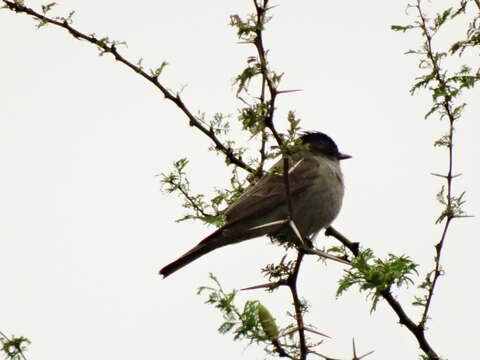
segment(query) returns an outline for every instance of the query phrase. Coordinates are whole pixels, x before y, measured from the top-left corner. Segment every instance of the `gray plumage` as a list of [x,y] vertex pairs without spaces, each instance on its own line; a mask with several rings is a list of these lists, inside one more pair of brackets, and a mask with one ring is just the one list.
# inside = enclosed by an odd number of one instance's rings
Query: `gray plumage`
[[[321,132],[307,132],[301,136],[302,142],[309,145],[307,150],[294,153],[289,162],[289,182],[293,213],[293,219],[302,236],[308,237],[329,226],[339,213],[342,203],[344,192],[343,176],[340,167],[339,160],[350,158],[350,156],[340,153],[336,145],[331,138]],[[242,196],[223,211],[226,219],[225,225],[218,229],[178,259],[161,269],[160,273],[165,277],[200,257],[218,248],[250,239],[265,235],[270,235],[279,239],[288,238],[293,235],[290,225],[280,221],[287,219],[289,215],[283,174],[283,162],[281,158],[258,182],[248,187]]]

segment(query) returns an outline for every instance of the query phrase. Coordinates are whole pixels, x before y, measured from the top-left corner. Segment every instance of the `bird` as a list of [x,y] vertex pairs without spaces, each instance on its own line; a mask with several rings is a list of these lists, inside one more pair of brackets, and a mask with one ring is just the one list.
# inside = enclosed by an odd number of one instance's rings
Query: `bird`
[[[303,238],[310,239],[323,228],[327,228],[337,216],[341,208],[344,194],[344,183],[339,161],[351,158],[351,156],[340,152],[332,138],[322,132],[314,131],[306,131],[301,134],[300,141],[306,145],[289,157],[288,177],[291,211],[289,210],[288,199],[283,172],[283,159],[278,160],[268,172],[255,183],[246,188],[240,197],[221,212],[225,218],[224,224],[176,260],[163,267],[159,273],[165,278],[202,256],[224,246],[267,235],[280,241],[289,241],[298,231]],[[293,227],[290,220],[294,223]]]

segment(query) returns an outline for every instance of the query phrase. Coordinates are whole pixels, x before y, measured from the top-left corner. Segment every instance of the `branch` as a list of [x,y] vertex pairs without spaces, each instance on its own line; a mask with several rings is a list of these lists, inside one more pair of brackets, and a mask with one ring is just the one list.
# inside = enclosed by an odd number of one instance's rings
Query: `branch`
[[388,288],[381,291],[381,295],[387,302],[397,315],[399,319],[399,323],[406,326],[409,331],[414,335],[418,342],[419,346],[422,350],[428,357],[428,359],[435,360],[440,360],[440,358],[433,349],[429,343],[426,339],[425,334],[425,329],[422,325],[418,325],[414,323],[411,319],[406,313],[399,302],[395,299],[391,292],[389,288]]
[[297,281],[298,275],[300,268],[304,255],[303,251],[298,250],[297,258],[293,272],[290,275],[287,280],[287,285],[289,288],[292,295],[294,308],[295,308],[295,317],[297,324],[300,342],[300,360],[305,360],[307,356],[308,352],[305,336],[305,329],[304,325],[303,318],[302,304],[298,296],[297,287]]
[[297,249],[297,257],[293,269],[291,270],[286,278],[281,278],[277,281],[273,283],[268,283],[242,288],[241,291],[259,289],[265,288],[271,291],[282,286],[287,286],[290,290],[296,315],[294,317],[298,325],[288,333],[281,336],[285,336],[291,333],[298,331],[300,344],[299,348],[300,352],[300,360],[305,360],[309,352],[311,352],[307,343],[305,335],[305,331],[311,331],[324,336],[326,335],[305,327],[303,319],[303,305],[298,295],[297,286],[297,281],[300,268],[305,252],[301,249]]
[[330,225],[325,231],[325,235],[328,236],[332,236],[338,240],[347,248],[351,251],[354,256],[357,256],[359,253],[359,245],[361,245],[357,242],[352,242],[350,241],[343,235]]
[[[425,337],[425,328],[421,323],[417,324],[408,316],[402,306],[394,297],[390,288],[388,288],[381,291],[380,294],[387,302],[396,314],[397,314],[400,324],[405,325],[409,331],[413,334],[422,350],[431,360],[440,360],[440,358],[433,349]],[[324,232],[328,236],[332,236],[338,240],[351,251],[354,256],[357,256],[359,252],[359,242],[352,242],[331,226]]]
[[268,0],[263,0],[262,6],[259,4],[259,0],[253,0],[256,11],[257,20],[256,18],[257,25],[262,25],[262,26],[257,26],[256,36],[253,42],[256,48],[258,53],[262,78],[262,89],[260,98],[261,102],[265,102],[265,86],[267,87],[270,95],[270,99],[268,102],[268,111],[264,121],[267,128],[269,128],[279,147],[282,151],[283,165],[283,179],[286,193],[287,205],[289,213],[289,217],[293,220],[293,207],[291,197],[290,186],[288,177],[289,161],[288,157],[283,153],[284,149],[284,145],[282,139],[274,126],[273,119],[275,108],[275,102],[278,91],[270,76],[268,68],[268,63],[266,57],[266,51],[263,43],[263,24],[265,23],[265,16],[268,9]]
[[259,180],[264,173],[263,168],[267,157],[266,156],[266,146],[268,138],[265,129],[262,130],[261,139],[261,145],[259,151],[260,156],[260,160],[255,172],[254,177],[258,178]]
[[[267,128],[269,128],[282,152],[283,164],[283,177],[285,188],[289,214],[289,218],[293,221],[293,209],[288,176],[289,174],[289,159],[283,152],[283,142],[273,123],[273,119],[275,108],[275,102],[278,91],[270,76],[266,57],[266,53],[263,42],[263,26],[265,23],[265,15],[268,10],[268,0],[264,0],[260,6],[259,0],[253,0],[256,11],[256,21],[257,25],[256,36],[253,42],[257,50],[259,58],[262,80],[260,101],[265,103],[265,84],[268,89],[270,97],[268,104],[268,111],[264,121]],[[297,279],[301,264],[304,254],[303,250],[297,249],[297,258],[294,269],[286,281],[292,295],[298,329],[300,345],[300,360],[305,360],[308,353],[308,349],[305,336],[305,331],[303,319],[302,305],[298,295],[297,286]]]
[[206,217],[212,216],[204,211],[197,203],[188,193],[182,186],[178,186],[178,189],[180,192],[188,202],[189,203],[191,204],[192,208],[203,216]]
[[[428,314],[436,285],[438,280],[442,273],[440,262],[444,243],[451,220],[455,219],[455,214],[452,210],[452,181],[454,177],[453,172],[453,146],[454,124],[456,119],[452,111],[452,98],[448,91],[444,91],[443,101],[441,103],[449,122],[448,145],[448,172],[445,177],[447,184],[447,192],[446,197],[447,201],[446,208],[447,213],[444,228],[440,240],[435,246],[436,255],[432,282],[429,288],[427,298],[422,316],[419,325],[423,329],[428,319]],[[426,39],[426,55],[432,66],[432,71],[435,79],[438,83],[440,89],[444,90],[448,89],[448,84],[440,70],[439,59],[434,52],[432,48],[432,41],[433,35],[430,29],[421,7],[421,0],[417,0],[416,8],[420,19],[420,27]],[[476,0],[477,5],[480,3]]]
[[234,155],[232,148],[224,145],[215,134],[212,128],[205,127],[190,111],[180,97],[178,93],[174,94],[159,82],[158,78],[158,74],[145,72],[141,66],[135,65],[120,54],[117,49],[115,43],[110,43],[99,39],[94,35],[87,35],[72,27],[67,20],[60,21],[54,18],[48,17],[27,7],[13,1],[6,0],[2,0],[6,8],[19,13],[24,13],[38,19],[41,23],[54,25],[64,29],[77,39],[86,41],[101,48],[102,53],[111,53],[115,59],[135,72],[151,83],[160,90],[164,97],[172,102],[186,115],[189,120],[189,125],[198,129],[209,138],[214,143],[216,148],[224,154],[230,163],[242,168],[250,173],[255,173],[254,169],[244,162],[241,158]]

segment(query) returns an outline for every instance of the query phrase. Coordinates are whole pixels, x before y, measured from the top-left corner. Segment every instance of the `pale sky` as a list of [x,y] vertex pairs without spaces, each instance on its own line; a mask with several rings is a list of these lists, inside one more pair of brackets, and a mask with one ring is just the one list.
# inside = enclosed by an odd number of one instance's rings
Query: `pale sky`
[[[208,193],[227,184],[228,176],[222,159],[207,151],[210,141],[187,123],[187,119],[150,84],[108,56],[99,57],[94,46],[74,39],[61,29],[51,26],[35,31],[33,19],[4,10],[0,12],[0,99],[0,157],[1,171],[0,204],[1,274],[0,331],[31,339],[28,359],[73,360],[96,359],[264,359],[262,348],[232,341],[231,337],[216,333],[222,316],[195,293],[198,286],[210,284],[207,273],[213,272],[227,290],[264,283],[259,268],[280,259],[283,251],[261,238],[213,252],[163,281],[157,271],[214,230],[197,222],[174,223],[184,214],[179,197],[161,193],[158,174],[170,171],[172,162],[186,156],[191,162],[187,169],[195,192]],[[404,2],[370,2],[277,2],[265,39],[273,68],[286,73],[281,88],[304,90],[279,97],[277,125],[285,129],[285,114],[292,108],[302,120],[302,129],[323,131],[335,138],[340,150],[354,157],[342,163],[347,188],[342,211],[333,225],[352,240],[373,249],[378,256],[409,254],[420,265],[421,276],[432,267],[433,245],[438,241],[443,227],[433,224],[441,208],[434,198],[443,182],[429,173],[446,171],[446,151],[433,148],[432,143],[447,130],[446,121],[422,120],[431,103],[428,92],[412,98],[408,91],[419,71],[416,58],[402,53],[419,45],[418,35],[393,33],[389,25],[408,23]],[[186,86],[182,97],[193,113],[204,112],[208,118],[218,111],[235,116],[240,105],[231,82],[254,53],[252,46],[238,44],[234,30],[228,26],[229,15],[251,13],[251,2],[210,0],[200,2],[63,0],[53,13],[61,16],[75,9],[74,24],[79,30],[128,42],[128,47],[119,50],[135,63],[141,57],[146,67],[154,67],[166,60],[169,64],[160,79],[164,85],[173,90]],[[336,300],[336,284],[345,267],[334,262],[325,266],[309,256],[300,275],[300,292],[312,305],[306,320],[331,336],[316,351],[337,358],[351,358],[351,340],[354,336],[359,354],[376,350],[368,359],[417,359],[420,352],[412,335],[398,324],[395,314],[382,300],[372,315],[365,295],[353,290]],[[477,217],[454,221],[447,239],[442,261],[447,275],[440,280],[433,303],[427,337],[436,351],[446,358],[466,358],[477,352],[480,292],[476,284],[480,225]],[[474,215],[480,214],[479,166],[480,146],[474,137],[479,131],[478,91],[464,98],[470,104],[455,133],[455,171],[464,174],[454,182],[455,192],[467,191],[465,210]],[[239,294],[239,303],[259,298],[282,326],[286,324],[291,301],[286,289],[269,294],[259,290]],[[394,291],[401,303],[408,304],[419,292],[413,288]],[[335,244],[335,240],[318,236],[317,245]],[[417,320],[418,310],[407,305],[406,310]],[[26,1],[27,5],[38,9],[42,1]]]

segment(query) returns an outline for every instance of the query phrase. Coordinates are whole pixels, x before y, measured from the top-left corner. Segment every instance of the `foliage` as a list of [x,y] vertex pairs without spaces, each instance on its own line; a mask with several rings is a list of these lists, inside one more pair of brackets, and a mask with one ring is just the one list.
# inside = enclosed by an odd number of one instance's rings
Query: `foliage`
[[[197,294],[207,293],[207,298],[206,303],[212,305],[219,310],[222,315],[223,321],[217,330],[222,334],[232,333],[234,341],[241,340],[245,340],[252,344],[264,344],[266,353],[272,355],[297,359],[300,355],[300,348],[296,334],[298,329],[293,322],[282,328],[279,328],[275,319],[267,308],[257,300],[248,300],[241,307],[235,303],[237,291],[225,292],[217,278],[210,273],[210,278],[214,283],[214,287],[203,286],[198,289]],[[314,347],[322,342],[309,343],[307,347]],[[322,335],[314,330],[310,324],[309,330],[313,332]],[[304,312],[308,307],[304,302]]]
[[205,303],[212,305],[219,310],[222,314],[224,322],[219,326],[218,331],[223,334],[232,332],[234,336],[234,340],[240,340],[245,339],[252,343],[263,343],[267,342],[271,339],[270,335],[265,332],[259,315],[259,311],[264,313],[262,317],[266,320],[265,312],[258,309],[262,305],[256,300],[245,302],[242,308],[238,307],[234,302],[237,291],[225,292],[217,279],[212,273],[209,278],[214,282],[215,287],[211,287],[203,286],[198,289],[197,294],[208,293],[208,298]]
[[[424,291],[424,295],[415,297],[413,304],[423,308],[421,319],[415,324],[391,294],[391,289],[414,284],[413,276],[418,275],[417,266],[408,256],[390,254],[383,260],[375,256],[371,249],[359,250],[337,236],[343,245],[327,249],[350,263],[340,280],[337,297],[355,285],[372,300],[371,311],[375,310],[378,301],[383,297],[397,314],[400,320],[417,339],[426,359],[440,359],[426,340],[424,332],[436,283],[444,271],[440,263],[442,249],[450,222],[454,219],[468,216],[463,208],[465,201],[465,191],[454,192],[453,180],[459,175],[454,172],[453,154],[455,126],[463,115],[466,105],[462,98],[465,91],[472,89],[480,78],[480,66],[468,62],[452,66],[451,58],[458,60],[467,54],[477,51],[480,44],[480,1],[459,0],[458,6],[426,11],[424,6],[441,6],[421,0],[416,0],[407,8],[415,11],[415,19],[411,24],[391,26],[392,31],[404,32],[418,31],[422,44],[406,53],[418,56],[420,73],[409,91],[413,95],[424,89],[430,93],[432,102],[424,118],[435,117],[446,122],[449,129],[434,142],[434,147],[448,152],[448,165],[445,174],[432,174],[446,181],[435,195],[442,209],[435,222],[444,226],[440,240],[435,246],[434,268],[429,270],[418,287]],[[94,34],[84,35],[71,26],[74,12],[64,17],[47,17],[57,3],[53,2],[41,7],[41,13],[25,7],[24,0],[4,1],[4,8],[28,14],[36,20],[38,28],[51,24],[64,28],[75,38],[85,40],[98,47],[100,55],[108,53],[152,83],[185,113],[191,126],[195,126],[213,141],[210,150],[224,156],[227,166],[233,163],[229,188],[220,190],[215,189],[215,195],[208,200],[203,194],[194,194],[186,172],[187,158],[174,161],[172,172],[160,174],[163,191],[180,195],[187,214],[176,221],[191,219],[218,226],[225,222],[221,209],[237,199],[249,182],[254,182],[264,174],[264,164],[266,160],[282,155],[285,167],[276,169],[279,174],[285,173],[290,155],[306,147],[298,141],[299,121],[294,111],[289,111],[286,120],[289,126],[285,133],[278,133],[274,122],[277,96],[294,90],[278,90],[283,74],[273,70],[268,60],[268,51],[264,46],[262,34],[271,19],[269,0],[254,0],[255,13],[242,16],[235,14],[230,17],[230,25],[234,27],[240,41],[255,46],[258,55],[249,57],[247,65],[235,78],[236,95],[243,103],[236,118],[237,124],[259,143],[257,157],[244,162],[243,158],[247,153],[247,147],[238,146],[229,136],[232,122],[229,116],[217,113],[207,122],[204,114],[192,115],[181,100],[179,93],[172,93],[159,83],[159,78],[167,63],[163,62],[149,73],[144,71],[141,58],[135,66],[118,53],[116,47],[126,43],[110,39],[108,36],[98,37]],[[222,333],[233,333],[234,339],[265,344],[267,352],[283,357],[305,359],[314,344],[307,344],[303,316],[308,309],[307,302],[299,299],[296,287],[297,276],[304,251],[299,249],[297,260],[268,265],[262,270],[270,282],[263,287],[271,290],[287,285],[292,292],[295,315],[290,316],[297,322],[280,329],[268,310],[256,300],[247,301],[241,308],[235,304],[236,291],[225,292],[216,278],[211,274],[215,287],[200,287],[197,293],[208,293],[207,303],[212,305],[222,313],[223,321],[218,330]],[[462,23],[467,24],[464,37],[443,48],[438,46],[437,40],[453,21],[469,15],[469,5],[476,6],[473,16]],[[8,338],[2,334],[2,350],[9,360],[25,359],[23,353],[29,341],[23,337]],[[241,168],[250,173],[244,181],[239,174]],[[258,82],[258,93],[251,94],[253,82]]]
[[179,192],[184,198],[183,208],[194,211],[177,220],[177,222],[193,219],[199,219],[205,223],[220,226],[224,224],[224,217],[219,211],[219,207],[223,202],[227,202],[232,198],[239,197],[238,192],[241,191],[241,186],[235,182],[237,177],[232,177],[232,186],[238,186],[230,191],[218,192],[217,195],[208,201],[205,200],[205,196],[202,194],[192,195],[190,187],[190,182],[186,175],[185,168],[189,162],[185,157],[173,163],[174,170],[167,174],[161,174],[161,182],[164,191],[170,193]]
[[0,352],[2,352],[7,360],[25,360],[25,354],[24,354],[27,349],[27,345],[31,342],[26,338],[22,336],[18,337],[14,336],[13,335],[9,338],[0,331],[0,341],[2,345],[0,349]]
[[345,274],[339,282],[339,286],[337,292],[338,297],[348,289],[354,285],[358,285],[360,292],[367,291],[367,297],[372,298],[372,304],[371,311],[375,310],[377,304],[384,290],[390,289],[392,285],[399,287],[405,284],[413,284],[412,275],[418,274],[417,269],[418,265],[412,262],[408,256],[397,256],[389,253],[387,260],[382,260],[374,256],[372,249],[364,249],[355,257],[351,261],[351,268],[344,270]]

